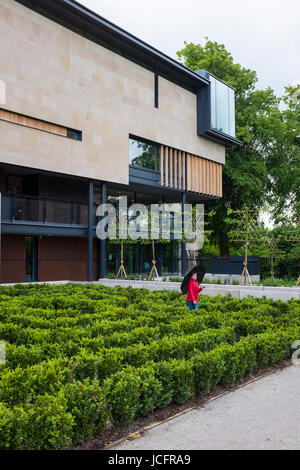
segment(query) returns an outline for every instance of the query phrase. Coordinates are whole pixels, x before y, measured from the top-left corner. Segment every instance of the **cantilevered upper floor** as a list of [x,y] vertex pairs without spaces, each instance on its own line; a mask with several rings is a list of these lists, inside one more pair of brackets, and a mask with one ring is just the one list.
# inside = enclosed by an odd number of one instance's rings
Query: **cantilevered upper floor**
[[[138,143],[152,146],[149,179],[161,186],[218,197],[222,195],[222,165],[225,161],[225,144],[237,143],[234,133],[234,91],[224,83],[220,88],[216,84],[216,79],[204,71],[194,72],[72,0],[0,0],[0,80],[6,89],[6,98],[0,105],[0,162],[13,165],[125,185],[140,178],[137,168],[143,167]],[[143,156],[148,152],[145,146]]]

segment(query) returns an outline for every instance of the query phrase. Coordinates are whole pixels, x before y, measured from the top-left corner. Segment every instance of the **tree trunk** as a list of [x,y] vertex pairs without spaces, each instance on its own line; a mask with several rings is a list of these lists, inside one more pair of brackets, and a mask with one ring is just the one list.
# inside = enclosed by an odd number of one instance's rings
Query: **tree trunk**
[[222,231],[219,235],[219,242],[220,256],[230,256],[230,252],[229,241],[227,234],[223,232]]

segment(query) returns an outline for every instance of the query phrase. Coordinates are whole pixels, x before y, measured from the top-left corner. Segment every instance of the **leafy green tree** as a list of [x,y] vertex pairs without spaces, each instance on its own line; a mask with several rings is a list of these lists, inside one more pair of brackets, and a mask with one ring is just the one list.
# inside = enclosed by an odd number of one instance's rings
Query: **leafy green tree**
[[140,142],[136,142],[137,146],[137,147],[140,151],[139,155],[133,158],[131,162],[131,164],[136,166],[153,170],[159,170],[159,151],[155,146]]
[[244,204],[253,209],[259,209],[266,203],[272,203],[276,211],[281,211],[291,205],[295,212],[299,198],[299,149],[296,129],[300,122],[297,107],[292,98],[296,90],[288,88],[284,101],[286,107],[283,111],[280,106],[282,100],[275,96],[273,90],[269,87],[264,90],[257,89],[257,73],[234,62],[231,54],[226,49],[224,45],[206,39],[205,46],[185,42],[185,47],[177,53],[179,60],[193,70],[205,69],[235,88],[236,92],[236,136],[244,145],[226,148],[226,164],[223,171],[223,198],[207,205],[211,213],[210,223],[211,233],[211,242],[219,245],[221,255],[229,255],[230,249],[228,234],[230,228],[226,221],[227,212],[229,208],[236,210],[241,209]]

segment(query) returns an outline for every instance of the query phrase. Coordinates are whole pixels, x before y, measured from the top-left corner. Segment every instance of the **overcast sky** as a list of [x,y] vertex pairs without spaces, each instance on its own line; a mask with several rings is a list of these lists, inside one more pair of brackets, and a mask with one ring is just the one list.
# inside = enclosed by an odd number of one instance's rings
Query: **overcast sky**
[[223,43],[232,54],[235,62],[240,62],[243,66],[256,70],[259,78],[259,87],[271,86],[275,91],[277,95],[283,94],[285,86],[300,79],[300,0],[294,0],[180,0],[79,0],[82,4],[163,52],[176,59],[176,51],[184,47],[184,41],[205,44],[205,35],[211,40]]

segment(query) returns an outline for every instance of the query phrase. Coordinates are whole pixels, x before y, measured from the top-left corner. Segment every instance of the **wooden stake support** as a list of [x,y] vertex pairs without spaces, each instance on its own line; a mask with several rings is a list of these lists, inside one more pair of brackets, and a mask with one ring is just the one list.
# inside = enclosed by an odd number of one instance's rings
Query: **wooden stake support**
[[124,265],[124,250],[123,239],[121,242],[121,256],[120,265],[116,278],[117,279],[123,274],[124,277],[127,278],[127,274]]
[[252,285],[252,281],[247,268],[247,263],[248,262],[244,261],[244,268],[241,275],[239,283],[241,285],[243,277],[244,279],[244,285],[248,284],[247,283],[247,278],[248,280],[250,285]]
[[242,210],[234,211],[240,218],[238,229],[234,231],[238,233],[232,238],[231,237],[231,241],[241,241],[245,242],[245,249],[244,260],[243,264],[244,266],[239,282],[240,286],[244,278],[244,283],[246,286],[248,280],[249,284],[252,285],[252,281],[249,273],[247,268],[248,260],[248,247],[251,242],[256,242],[260,240],[259,233],[255,233],[255,227],[253,227],[254,220],[254,216],[258,212],[255,210],[251,210],[246,207]]
[[159,277],[159,276],[156,265],[155,252],[154,240],[152,240],[152,259],[152,268],[149,275],[148,280],[149,281],[150,281],[154,273],[154,277]]

